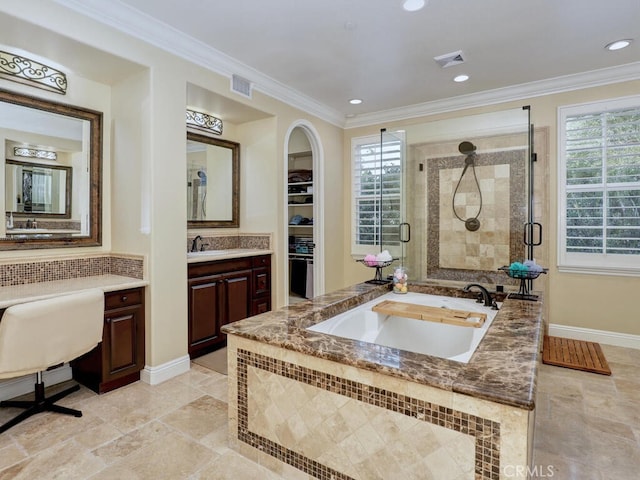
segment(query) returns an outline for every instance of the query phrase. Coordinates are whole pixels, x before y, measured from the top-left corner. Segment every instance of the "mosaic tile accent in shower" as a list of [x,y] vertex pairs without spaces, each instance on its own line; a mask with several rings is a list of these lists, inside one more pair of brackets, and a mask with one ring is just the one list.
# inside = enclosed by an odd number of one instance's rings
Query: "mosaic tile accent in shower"
[[108,274],[120,275],[139,279],[143,279],[143,258],[104,255],[106,256],[67,258],[56,260],[46,260],[27,262],[19,262],[0,265],[0,286],[8,286],[69,279]]
[[[526,150],[512,150],[510,151],[478,154],[476,158],[478,178],[484,196],[489,200],[483,208],[479,218],[482,227],[475,232],[467,232],[463,223],[456,219],[451,210],[453,194],[461,171],[459,156],[430,159],[427,166],[428,213],[427,256],[427,277],[450,280],[468,280],[475,277],[489,283],[514,283],[511,279],[496,271],[498,267],[524,258],[525,251],[522,239],[522,229],[526,219],[524,209],[520,207],[525,204],[525,183],[526,177],[525,162]],[[463,203],[469,206],[466,211],[461,206],[459,215],[466,218],[475,216],[479,206],[479,196],[471,190]]]
[[[345,479],[370,478],[374,469],[378,476],[388,468],[399,475],[416,475],[435,464],[451,473],[451,468],[461,470],[455,478],[498,479],[500,474],[500,423],[401,394],[276,359],[243,349],[237,349],[237,411],[239,440],[318,479]],[[353,443],[352,448],[346,447],[351,433],[355,440],[358,435],[368,437],[380,435],[376,449],[367,450],[363,441]],[[332,412],[324,417],[315,411],[323,405]],[[333,430],[316,428],[323,417]],[[419,437],[433,448],[429,451],[419,447]],[[286,403],[278,414],[279,401],[277,391],[282,393],[282,402]],[[285,411],[291,415],[288,420],[283,417]],[[451,458],[447,452],[455,452]]]

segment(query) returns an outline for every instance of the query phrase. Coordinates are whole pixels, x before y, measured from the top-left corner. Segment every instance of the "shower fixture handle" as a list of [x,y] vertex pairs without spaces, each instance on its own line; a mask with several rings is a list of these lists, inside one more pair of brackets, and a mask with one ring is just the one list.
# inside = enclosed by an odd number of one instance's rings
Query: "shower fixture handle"
[[[524,225],[523,241],[524,245],[529,246],[540,246],[542,243],[542,225],[538,222],[526,222]],[[536,240],[533,240],[535,228],[537,226],[537,230],[538,234]]]
[[[404,243],[408,243],[409,242],[411,237],[410,228],[410,224],[407,222],[403,222],[399,224],[399,241]],[[406,238],[404,234],[404,233],[406,232]]]

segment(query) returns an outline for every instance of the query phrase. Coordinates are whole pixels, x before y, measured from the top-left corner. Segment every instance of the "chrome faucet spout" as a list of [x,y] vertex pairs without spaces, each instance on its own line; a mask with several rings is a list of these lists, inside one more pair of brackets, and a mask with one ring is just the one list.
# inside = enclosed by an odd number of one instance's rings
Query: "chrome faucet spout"
[[479,298],[478,302],[484,301],[484,306],[492,307],[497,309],[497,304],[492,296],[487,289],[483,286],[476,283],[472,283],[467,285],[463,289],[464,292],[470,292],[473,287],[477,288],[480,292],[482,299],[481,301]]

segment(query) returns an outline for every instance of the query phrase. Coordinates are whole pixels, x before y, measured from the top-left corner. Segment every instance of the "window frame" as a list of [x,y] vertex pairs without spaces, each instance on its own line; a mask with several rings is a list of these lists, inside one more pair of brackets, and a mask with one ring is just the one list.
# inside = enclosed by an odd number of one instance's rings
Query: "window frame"
[[[357,210],[358,200],[362,198],[356,190],[356,173],[357,167],[356,160],[359,156],[358,150],[362,145],[373,144],[380,144],[380,134],[352,138],[351,143],[350,179],[351,223],[350,235],[351,239],[351,257],[358,259],[368,254],[374,254],[379,252],[381,247],[379,242],[372,244],[365,244],[357,243],[358,217]],[[400,178],[399,193],[395,195],[389,195],[389,197],[397,197],[399,201],[399,209],[400,219],[403,219],[404,211],[403,193],[404,187],[404,167],[403,163],[405,155],[405,132],[401,130],[400,131],[388,132],[401,142],[400,149]],[[383,243],[384,248],[388,250],[394,258],[401,254],[401,245],[399,241],[397,245],[387,244]]]
[[[599,114],[623,109],[634,108],[640,109],[640,95],[635,95],[599,101],[558,107],[557,117],[558,131],[557,191],[558,219],[557,252],[557,264],[559,272],[609,275],[640,276],[640,255],[632,255],[604,253],[580,253],[567,251],[567,202],[568,192],[582,190],[578,187],[574,189],[567,189],[566,119],[576,115]],[[604,192],[617,190],[608,186],[604,178],[600,188]],[[629,185],[628,189],[638,189],[640,185],[634,184]],[[586,187],[581,191],[591,191],[595,188],[587,188],[588,184],[582,184]]]

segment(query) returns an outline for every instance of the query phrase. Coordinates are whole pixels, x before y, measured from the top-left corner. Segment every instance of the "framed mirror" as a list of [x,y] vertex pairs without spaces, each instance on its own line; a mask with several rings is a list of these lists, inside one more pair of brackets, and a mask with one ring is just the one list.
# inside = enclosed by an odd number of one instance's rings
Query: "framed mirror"
[[0,170],[0,182],[4,187],[5,194],[0,197],[5,214],[5,221],[0,227],[0,250],[31,249],[101,245],[101,178],[102,156],[102,112],[71,106],[0,89],[0,142],[3,146],[4,168]]
[[238,143],[211,137],[187,131],[187,222],[188,228],[239,228],[239,185],[240,147]]
[[6,160],[5,165],[5,207],[10,216],[10,223],[13,212],[17,215],[23,214],[43,218],[71,218],[72,167]]

